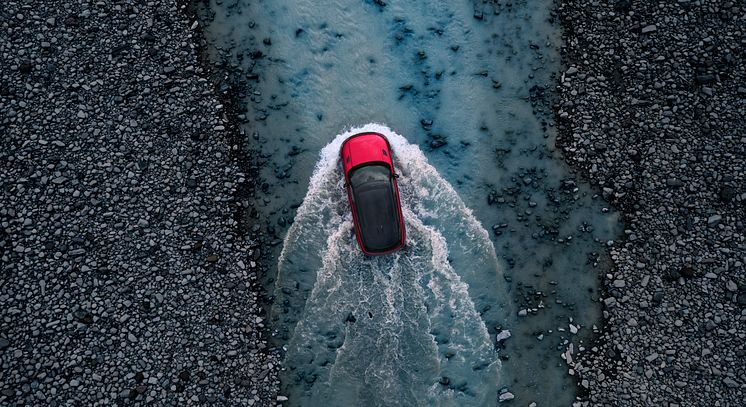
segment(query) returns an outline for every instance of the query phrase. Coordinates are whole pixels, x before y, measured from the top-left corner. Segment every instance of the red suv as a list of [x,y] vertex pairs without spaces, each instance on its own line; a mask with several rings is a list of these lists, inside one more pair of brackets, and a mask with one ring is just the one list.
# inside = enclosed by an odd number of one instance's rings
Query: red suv
[[366,132],[351,136],[343,143],[340,152],[343,165],[346,187],[353,217],[356,237],[363,252],[369,255],[381,255],[400,250],[405,245],[405,230],[396,180],[398,176],[394,169],[389,142],[384,136],[378,133]]

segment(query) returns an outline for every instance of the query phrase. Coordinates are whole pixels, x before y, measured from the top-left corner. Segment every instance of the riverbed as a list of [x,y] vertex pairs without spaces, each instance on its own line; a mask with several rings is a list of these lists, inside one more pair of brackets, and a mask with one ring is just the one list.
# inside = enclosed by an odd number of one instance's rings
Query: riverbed
[[[365,341],[384,332],[386,324],[373,321],[357,335],[341,335],[371,316],[352,315],[356,322],[335,320],[313,301],[323,284],[352,271],[368,270],[371,299],[405,283],[418,282],[435,269],[460,281],[438,286],[459,293],[469,339],[478,358],[490,360],[488,373],[458,386],[458,373],[441,374],[448,351],[439,348],[432,321],[453,324],[453,319],[429,319],[430,325],[408,325],[409,330],[389,331],[388,351],[398,343],[407,358],[395,358],[386,363],[429,366],[423,375],[404,374],[397,380],[436,384],[396,388],[392,393],[434,405],[461,402],[459,391],[474,405],[490,405],[507,392],[524,404],[569,405],[575,397],[575,386],[566,361],[568,350],[583,347],[599,318],[597,264],[603,261],[603,244],[619,235],[618,216],[566,166],[554,148],[552,105],[555,78],[561,70],[558,56],[559,38],[551,1],[503,3],[427,2],[338,1],[325,6],[309,1],[211,2],[201,13],[213,59],[226,74],[225,86],[232,88],[258,176],[251,206],[256,214],[252,227],[264,235],[263,257],[265,290],[274,303],[267,306],[277,346],[287,351],[283,389],[293,404],[328,404],[335,397],[326,389],[353,388],[357,391],[336,402],[365,399],[372,404],[388,404],[386,386],[365,375],[331,375],[319,368],[308,370],[294,349],[313,348],[327,340],[339,342],[314,355],[332,355],[331,364],[342,361],[348,372],[377,365],[364,350],[379,351]],[[421,226],[434,228],[442,238],[411,241],[412,253],[433,255],[433,244],[445,244],[447,268],[400,256],[401,267],[377,259],[375,265],[357,255],[354,239],[344,224],[344,195],[336,193],[327,197],[339,213],[339,225],[304,234],[301,241],[288,239],[288,231],[315,215],[313,201],[321,189],[337,187],[334,158],[323,152],[344,132],[375,122],[401,137],[393,153],[402,167],[414,164],[433,169],[429,192],[449,190],[447,202],[463,210],[447,213],[441,201],[433,201],[427,211],[444,212]],[[284,253],[298,253],[300,247],[315,258],[285,275],[302,275],[306,293],[282,307]],[[486,249],[456,257],[460,245],[458,225],[466,218]],[[325,320],[338,323],[333,339],[293,336],[298,330]],[[426,299],[425,291],[421,300],[401,296],[395,304],[418,320],[415,305],[436,306],[443,298]],[[435,337],[435,353],[413,349],[429,336]],[[422,170],[412,170],[409,179],[417,183]],[[497,334],[509,330],[511,338],[497,341]],[[328,177],[311,177],[325,167]],[[482,328],[491,345],[483,348]],[[422,218],[410,215],[409,228]],[[334,268],[324,264],[324,259],[333,259]],[[359,349],[339,358],[347,348]],[[339,296],[336,304],[351,302]],[[419,195],[412,195],[413,208]]]

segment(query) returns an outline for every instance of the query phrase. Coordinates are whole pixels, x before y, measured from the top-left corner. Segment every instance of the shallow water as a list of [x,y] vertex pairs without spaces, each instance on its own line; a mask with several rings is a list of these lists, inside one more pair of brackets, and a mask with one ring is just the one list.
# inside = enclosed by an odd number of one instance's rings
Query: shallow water
[[[299,406],[338,403],[386,405],[397,399],[403,404],[495,405],[497,391],[506,385],[521,404],[570,405],[575,390],[560,355],[572,341],[577,349],[598,317],[595,267],[603,242],[613,239],[619,228],[615,214],[602,211],[602,202],[571,176],[553,151],[549,93],[553,85],[551,74],[558,71],[557,34],[551,23],[551,1],[502,3],[442,2],[386,2],[343,0],[326,3],[277,0],[212,3],[203,15],[216,62],[227,56],[231,86],[244,96],[249,144],[263,164],[254,206],[259,210],[262,230],[273,240],[284,243],[266,254],[274,259],[265,279],[269,292],[278,289],[273,308],[276,337],[287,351],[285,390]],[[397,133],[394,151],[403,173],[401,185],[408,230],[408,251],[392,256],[365,261],[354,242],[336,156],[343,131],[372,122],[384,123]],[[498,347],[494,335],[506,327],[514,336]],[[463,349],[456,364],[447,345],[455,343]],[[567,331],[570,319],[582,327],[577,336]],[[519,309],[528,309],[528,317],[516,317]],[[489,368],[469,370],[475,363]]]
[[[287,338],[287,392],[298,405],[391,405],[395,404],[484,405],[487,400],[495,400],[499,382],[499,358],[484,321],[505,321],[510,313],[504,303],[507,292],[489,236],[451,187],[426,160],[420,149],[383,126],[368,125],[342,134],[324,148],[311,180],[309,190],[288,234],[280,257],[275,306],[272,315],[280,335]],[[341,144],[350,135],[364,131],[374,131],[386,135],[392,146],[393,157],[398,163],[400,195],[408,237],[406,249],[389,256],[365,257],[357,247],[338,157]],[[319,236],[327,237],[325,242],[315,242]]]

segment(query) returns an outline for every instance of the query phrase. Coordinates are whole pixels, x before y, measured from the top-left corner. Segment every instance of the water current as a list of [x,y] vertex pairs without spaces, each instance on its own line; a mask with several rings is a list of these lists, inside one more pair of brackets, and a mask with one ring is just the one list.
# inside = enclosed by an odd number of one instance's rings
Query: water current
[[[551,95],[559,67],[559,39],[550,0],[474,2],[336,0],[327,2],[277,0],[213,2],[201,7],[202,22],[213,61],[227,73],[220,89],[231,89],[240,99],[248,146],[259,172],[254,198],[255,226],[266,236],[264,254],[266,291],[274,293],[270,316],[274,337],[286,356],[283,390],[292,405],[497,405],[498,392],[510,389],[520,404],[570,405],[576,389],[561,353],[583,346],[599,317],[596,265],[603,260],[603,245],[620,231],[616,215],[606,210],[603,201],[568,170],[555,150]],[[390,135],[397,165],[408,236],[406,251],[385,257],[365,258],[356,245],[337,156],[342,139],[367,125]],[[495,336],[506,328],[513,334],[507,341],[497,341]]]
[[[496,398],[500,362],[484,321],[505,321],[509,314],[504,307],[507,291],[499,270],[497,258],[488,234],[450,186],[427,161],[420,149],[384,126],[368,125],[339,135],[323,149],[310,183],[310,188],[287,235],[280,258],[274,314],[278,329],[288,334],[287,359],[294,399],[302,405],[309,405],[311,401],[349,405],[437,404],[480,405]],[[393,255],[367,258],[359,249],[353,234],[350,210],[340,170],[339,152],[342,141],[351,135],[364,130],[387,135],[398,164],[400,195],[408,236],[406,249]],[[319,238],[326,238],[325,244],[307,244]]]

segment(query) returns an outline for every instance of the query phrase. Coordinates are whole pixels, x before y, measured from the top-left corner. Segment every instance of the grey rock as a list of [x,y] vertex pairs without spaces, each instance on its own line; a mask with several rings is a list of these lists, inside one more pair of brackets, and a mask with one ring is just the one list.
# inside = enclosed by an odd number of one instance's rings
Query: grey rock
[[746,290],[742,290],[742,291],[738,293],[737,298],[737,302],[739,305],[746,306]]
[[678,179],[674,178],[668,178],[666,181],[667,186],[676,188],[681,187],[684,185],[682,181]]
[[727,377],[723,379],[723,384],[724,384],[729,388],[735,388],[740,387],[740,384],[734,380],[729,377]]
[[509,330],[501,330],[496,336],[496,340],[497,342],[501,342],[506,340],[511,337],[511,334]]
[[731,281],[733,280],[728,280],[726,283],[726,289],[732,292],[736,292],[738,291],[738,287],[735,282]]
[[500,394],[498,399],[500,403],[509,401],[514,399],[515,397],[511,392],[507,391],[505,392]]

